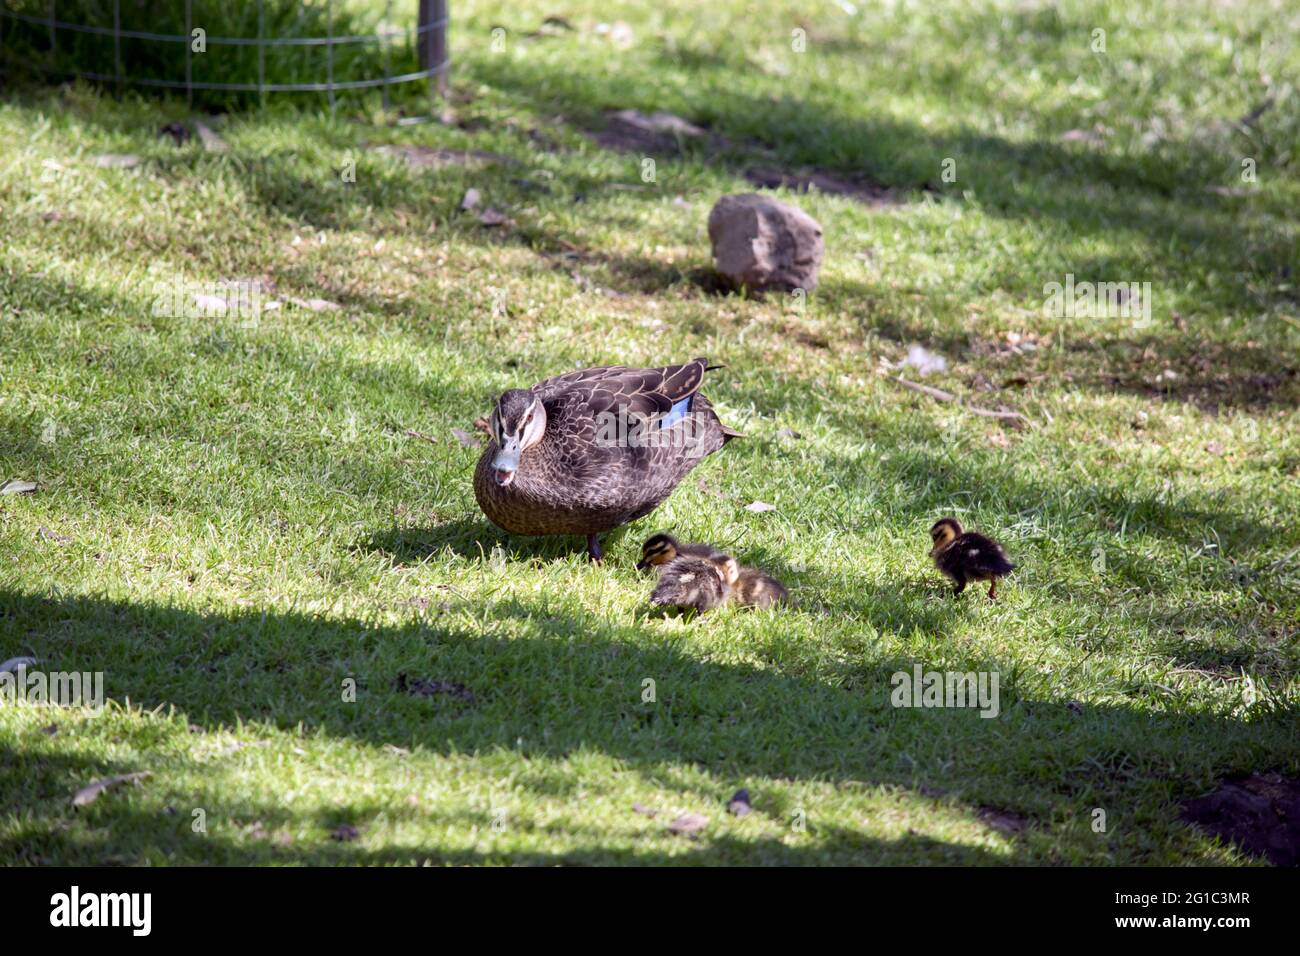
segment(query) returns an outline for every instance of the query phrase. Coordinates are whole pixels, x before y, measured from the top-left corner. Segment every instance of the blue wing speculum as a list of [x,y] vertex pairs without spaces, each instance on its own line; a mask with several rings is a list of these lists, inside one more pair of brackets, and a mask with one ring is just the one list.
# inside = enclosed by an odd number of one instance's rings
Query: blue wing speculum
[[674,403],[670,410],[660,421],[660,428],[668,428],[685,417],[691,410],[694,394],[692,394]]

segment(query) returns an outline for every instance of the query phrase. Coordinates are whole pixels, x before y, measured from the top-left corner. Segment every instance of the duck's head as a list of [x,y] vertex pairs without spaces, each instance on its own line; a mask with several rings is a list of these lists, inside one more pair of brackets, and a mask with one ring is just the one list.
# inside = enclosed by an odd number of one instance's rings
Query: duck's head
[[963,529],[957,519],[950,517],[945,517],[937,521],[930,530],[933,543],[932,554],[941,550],[963,533]]
[[714,556],[712,560],[718,571],[719,575],[725,584],[729,586],[734,586],[739,578],[740,574],[740,566],[734,557],[724,554],[719,554]]
[[637,570],[644,570],[653,565],[663,565],[677,557],[679,545],[676,539],[667,533],[658,533],[647,539],[642,545],[642,559],[636,566]]
[[490,426],[497,451],[491,462],[492,476],[499,486],[506,487],[514,480],[523,453],[541,441],[545,433],[547,418],[544,407],[539,397],[529,390],[513,389],[503,393],[491,417]]

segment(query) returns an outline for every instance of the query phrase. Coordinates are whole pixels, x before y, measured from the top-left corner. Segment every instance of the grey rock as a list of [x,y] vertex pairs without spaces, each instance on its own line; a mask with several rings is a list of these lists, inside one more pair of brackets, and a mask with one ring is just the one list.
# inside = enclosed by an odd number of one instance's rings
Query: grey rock
[[771,289],[811,291],[815,287],[824,250],[823,232],[820,224],[801,210],[767,196],[749,193],[724,196],[715,204],[709,215],[708,229],[717,270],[737,286],[743,285],[755,291]]

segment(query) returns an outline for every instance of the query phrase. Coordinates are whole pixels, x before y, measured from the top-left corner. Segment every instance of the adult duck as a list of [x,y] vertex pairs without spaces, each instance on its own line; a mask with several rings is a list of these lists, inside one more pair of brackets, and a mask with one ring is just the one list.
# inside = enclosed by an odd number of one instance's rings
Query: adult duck
[[699,462],[739,434],[723,425],[699,389],[711,367],[703,357],[686,363],[651,369],[611,366],[583,369],[544,380],[528,389],[511,389],[502,395],[489,421],[491,439],[474,472],[474,491],[481,509],[492,522],[510,534],[586,536],[589,556],[598,563],[602,558],[599,535],[647,515],[660,505]]

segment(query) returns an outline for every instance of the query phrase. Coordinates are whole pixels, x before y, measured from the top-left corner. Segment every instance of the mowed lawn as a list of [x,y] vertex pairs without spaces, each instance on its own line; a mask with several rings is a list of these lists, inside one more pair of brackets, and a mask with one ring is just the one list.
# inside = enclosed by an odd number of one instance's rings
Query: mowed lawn
[[[185,103],[68,86],[9,88],[0,106],[0,479],[36,482],[34,493],[0,495],[0,659],[32,655],[42,671],[103,672],[104,711],[0,703],[0,862],[24,864],[367,863],[1210,864],[1262,862],[1180,821],[1180,805],[1237,773],[1300,773],[1300,90],[1300,13],[1287,3],[770,3],[475,2],[453,4],[454,124],[373,123],[380,103],[291,101],[211,120],[229,152],[156,136]],[[584,364],[662,365],[700,355],[722,364],[705,389],[726,422],[747,435],[701,465],[658,512],[608,540],[604,567],[589,565],[579,540],[510,539],[483,519],[470,490],[481,417],[499,393]],[[708,208],[757,170],[826,175],[872,187],[860,195],[777,190],[825,226],[823,281],[805,300],[720,294],[709,273]],[[648,614],[649,581],[633,569],[642,538],[659,529],[722,545],[787,582],[795,604],[774,612],[725,609],[688,622]],[[956,601],[927,558],[929,525],[947,513],[1002,540],[1019,567],[991,604],[976,587]],[[891,674],[924,669],[998,673],[1001,711],[893,708]],[[1151,318],[1050,315],[1044,286],[1074,280],[1150,283]],[[610,110],[672,111],[709,131],[653,153],[598,142]],[[159,301],[226,281],[262,282],[260,314],[160,315]],[[945,357],[949,370],[923,380],[979,408],[1020,411],[1024,422],[984,417],[900,386],[898,364],[913,342]],[[379,144],[482,151],[416,167]],[[147,772],[76,809],[71,797],[96,779]],[[735,817],[726,802],[743,787],[755,812]],[[100,166],[104,153],[138,156],[135,166]],[[694,834],[673,823],[689,813],[706,819]]]

